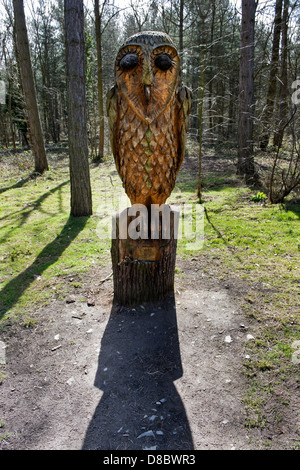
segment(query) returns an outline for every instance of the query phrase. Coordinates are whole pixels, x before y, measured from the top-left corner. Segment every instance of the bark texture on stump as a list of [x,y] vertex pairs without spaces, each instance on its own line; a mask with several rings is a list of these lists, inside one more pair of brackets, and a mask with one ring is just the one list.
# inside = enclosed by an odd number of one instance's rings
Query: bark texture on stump
[[[167,239],[163,231],[163,224],[161,216],[159,219],[159,229],[158,227],[159,238],[155,239],[151,238],[150,229],[148,239],[139,238],[134,240],[128,236],[128,228],[135,218],[128,215],[128,209],[126,209],[124,218],[124,212],[116,214],[115,224],[116,230],[112,240],[111,251],[113,271],[114,289],[114,301],[125,306],[131,306],[140,304],[144,302],[157,301],[161,300],[174,290],[174,281],[176,257],[178,225],[179,215],[177,211],[170,209],[170,230]],[[128,238],[123,238],[126,232]]]

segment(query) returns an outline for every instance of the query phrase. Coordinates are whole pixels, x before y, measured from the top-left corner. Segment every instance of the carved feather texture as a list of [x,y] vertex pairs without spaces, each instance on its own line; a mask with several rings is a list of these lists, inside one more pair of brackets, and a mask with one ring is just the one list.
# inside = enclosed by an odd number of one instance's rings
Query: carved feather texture
[[[152,33],[147,32],[130,38],[122,47],[116,61],[116,84],[107,94],[107,110],[112,147],[117,170],[123,183],[124,189],[132,204],[164,204],[174,188],[177,175],[183,161],[186,135],[189,123],[189,115],[191,108],[191,92],[181,84],[179,58],[171,40],[165,33]],[[120,65],[123,56],[130,53],[138,56],[138,65],[129,71],[122,69]],[[166,54],[172,62],[170,69],[166,71],[159,70],[156,66],[155,60],[159,54]],[[148,74],[147,83],[151,88],[151,99],[148,103],[144,91],[146,69]]]

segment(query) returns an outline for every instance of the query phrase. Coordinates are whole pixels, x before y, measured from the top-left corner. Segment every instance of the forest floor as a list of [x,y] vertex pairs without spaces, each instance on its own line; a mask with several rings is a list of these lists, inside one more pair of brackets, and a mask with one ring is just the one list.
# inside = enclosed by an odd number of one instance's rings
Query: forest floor
[[[66,151],[51,148],[51,170],[41,178],[30,178],[30,154],[23,153],[16,157],[3,153],[0,157],[1,175],[0,188],[0,341],[3,363],[0,367],[0,450],[78,450],[82,449],[123,450],[251,450],[262,449],[287,450],[300,448],[300,419],[299,344],[300,337],[299,282],[300,205],[295,194],[283,207],[252,203],[251,197],[257,189],[246,188],[235,176],[234,158],[231,151],[207,149],[203,162],[204,201],[208,217],[204,219],[205,239],[203,247],[188,250],[184,240],[179,240],[174,293],[162,302],[126,308],[113,304],[113,286],[108,239],[99,237],[99,224],[110,211],[109,193],[119,190],[120,184],[111,160],[90,168],[96,213],[92,218],[69,219],[69,184]],[[173,195],[173,203],[195,202],[197,157],[190,148]]]

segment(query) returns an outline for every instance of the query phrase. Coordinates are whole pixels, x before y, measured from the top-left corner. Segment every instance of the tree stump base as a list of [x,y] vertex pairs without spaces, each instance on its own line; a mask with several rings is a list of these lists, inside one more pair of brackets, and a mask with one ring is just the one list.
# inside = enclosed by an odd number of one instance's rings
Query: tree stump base
[[[153,218],[153,214],[147,214],[147,219],[130,215],[130,208],[116,214],[114,218],[114,226],[111,249],[114,289],[114,302],[124,306],[131,306],[140,304],[144,302],[157,301],[161,300],[174,290],[174,282],[176,258],[178,225],[179,221],[179,212],[166,205],[161,205],[159,217]],[[167,218],[162,214],[168,214]],[[131,228],[134,223],[134,230]]]

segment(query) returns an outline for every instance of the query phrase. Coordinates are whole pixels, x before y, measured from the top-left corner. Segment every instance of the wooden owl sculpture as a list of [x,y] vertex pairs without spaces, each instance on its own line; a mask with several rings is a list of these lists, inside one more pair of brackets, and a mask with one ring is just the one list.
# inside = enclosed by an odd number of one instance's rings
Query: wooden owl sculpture
[[152,204],[164,204],[174,188],[177,175],[183,161],[186,137],[189,123],[189,116],[191,109],[191,93],[189,89],[182,85],[181,79],[180,60],[174,44],[167,34],[160,32],[142,32],[132,36],[123,44],[118,53],[115,65],[115,86],[107,93],[107,111],[109,122],[111,144],[117,170],[123,183],[124,189],[132,204],[142,204],[148,206]]

